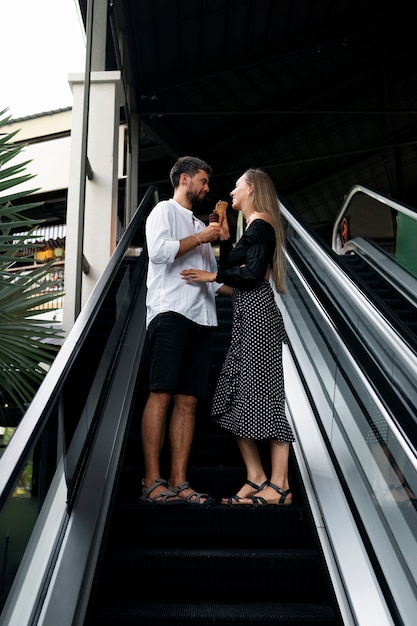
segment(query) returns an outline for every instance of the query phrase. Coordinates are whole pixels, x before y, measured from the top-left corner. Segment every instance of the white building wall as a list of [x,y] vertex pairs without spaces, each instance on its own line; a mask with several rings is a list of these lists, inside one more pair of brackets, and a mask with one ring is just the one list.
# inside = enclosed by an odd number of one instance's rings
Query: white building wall
[[[82,306],[84,304],[106,265],[117,243],[117,181],[125,177],[125,139],[126,125],[118,124],[113,133],[115,110],[116,106],[114,87],[108,84],[109,75],[103,72],[103,79],[94,81],[95,97],[92,104],[94,124],[89,143],[89,155],[95,176],[92,181],[87,181],[84,238],[84,254],[90,264],[90,272],[88,276],[83,276]],[[71,160],[73,111],[69,109],[12,121],[3,127],[3,132],[10,133],[17,131],[13,141],[25,144],[18,157],[10,161],[9,164],[29,161],[24,172],[34,175],[32,179],[13,188],[13,192],[37,190],[30,196],[35,201],[42,200],[42,196],[50,192],[63,191],[67,193],[71,178]],[[75,246],[70,243],[77,236],[73,231],[73,219],[70,224],[65,224],[67,238],[65,260],[65,282],[66,300],[72,301],[73,295],[72,275],[77,269],[77,261],[74,253]],[[66,314],[64,310],[64,325],[67,331],[71,328],[75,318],[70,305]],[[109,129],[107,133],[97,131],[98,117],[104,116],[101,128]],[[72,200],[72,211],[78,212]],[[113,162],[116,172],[112,176]],[[77,193],[74,202],[78,202]],[[62,310],[58,315],[62,319]],[[115,80],[112,75],[110,83]],[[114,94],[109,96],[108,90]]]
[[[11,160],[10,164],[30,161],[26,167],[26,172],[36,176],[22,185],[18,185],[13,190],[17,192],[38,189],[37,193],[46,193],[59,190],[67,190],[69,182],[71,142],[71,134],[72,111],[68,110],[14,121],[3,128],[5,133],[18,131],[13,140],[17,143],[27,143],[17,159]],[[124,166],[123,158],[125,125],[119,125],[119,145],[118,176],[119,180],[124,178],[123,172]],[[68,136],[59,136],[66,133]]]

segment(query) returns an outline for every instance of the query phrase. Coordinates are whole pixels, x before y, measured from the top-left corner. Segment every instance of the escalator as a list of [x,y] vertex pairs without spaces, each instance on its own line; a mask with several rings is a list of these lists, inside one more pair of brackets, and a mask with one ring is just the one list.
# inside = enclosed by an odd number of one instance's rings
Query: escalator
[[339,261],[349,276],[355,280],[359,287],[374,304],[377,309],[384,312],[386,318],[413,350],[417,351],[417,279],[415,245],[415,235],[417,227],[417,212],[412,208],[395,201],[391,198],[360,186],[354,186],[349,193],[334,224],[332,242],[333,251],[337,252]]
[[[290,507],[275,508],[229,507],[218,504],[211,506],[168,507],[147,505],[139,501],[141,479],[143,472],[140,437],[140,418],[147,395],[146,373],[139,389],[115,503],[114,513],[108,531],[86,621],[91,626],[118,624],[213,624],[316,623],[338,625],[342,623],[329,576],[310,515],[308,503],[294,457],[291,461],[291,482],[294,504]],[[199,489],[213,495],[218,503],[225,494],[234,493],[245,480],[240,454],[234,440],[218,430],[211,422],[208,402],[201,404],[197,416],[197,427],[189,467],[189,481]],[[228,341],[231,322],[231,299],[219,297],[217,303],[219,326],[214,335],[209,397],[213,391]],[[164,449],[162,459],[162,475],[169,476],[169,451]],[[268,450],[264,448],[265,464],[268,464]]]
[[[397,265],[395,260],[390,263],[372,246],[348,242],[345,247],[346,256],[339,257],[327,249],[307,227],[301,233],[299,221],[284,207],[284,214],[287,221],[288,268],[289,286],[283,306],[287,328],[300,375],[307,381],[309,403],[315,407],[315,421],[328,442],[332,458],[353,516],[396,624],[413,624],[412,610],[415,603],[417,572],[410,555],[414,552],[417,533],[416,500],[417,487],[416,436],[416,355],[411,328],[398,319],[398,301],[403,303],[408,311],[415,311],[416,288],[414,276]],[[374,284],[347,270],[347,258],[352,248],[366,248],[368,267],[377,266],[380,276]],[[308,475],[313,471],[314,451],[308,439],[309,421],[301,418],[296,428],[309,463]],[[375,293],[381,282],[381,277],[395,288],[392,299],[382,298]],[[330,535],[331,504],[329,503],[329,515],[325,514],[327,529]],[[370,618],[362,623],[380,623]],[[407,208],[408,215],[417,215]]]
[[[40,459],[36,493],[33,497],[38,516],[17,560],[20,564],[8,571],[6,549],[0,555],[7,567],[3,576],[1,626],[58,625],[202,623],[359,624],[413,624],[416,607],[416,571],[412,556],[416,541],[416,519],[411,494],[417,492],[417,467],[412,429],[415,364],[406,344],[398,346],[399,354],[391,352],[389,365],[378,346],[391,346],[391,329],[356,285],[347,283],[346,274],[288,210],[283,211],[288,225],[288,289],[285,298],[277,297],[291,341],[285,355],[287,410],[297,438],[291,455],[290,478],[295,503],[290,507],[152,507],[139,502],[143,463],[140,442],[140,418],[147,393],[144,324],[144,287],[143,220],[153,201],[150,189],[99,284],[92,295],[0,463],[0,524],[8,513],[19,474],[33,452]],[[235,442],[217,431],[209,418],[210,397],[226,347],[230,323],[230,303],[218,298],[219,327],[215,334],[209,397],[200,405],[189,471],[189,482],[219,499],[236,491],[245,475]],[[400,504],[393,496],[384,469],[394,468],[394,459],[402,474],[394,495],[405,496]],[[389,455],[380,456],[382,438]],[[168,450],[164,450],[164,464],[168,464]]]

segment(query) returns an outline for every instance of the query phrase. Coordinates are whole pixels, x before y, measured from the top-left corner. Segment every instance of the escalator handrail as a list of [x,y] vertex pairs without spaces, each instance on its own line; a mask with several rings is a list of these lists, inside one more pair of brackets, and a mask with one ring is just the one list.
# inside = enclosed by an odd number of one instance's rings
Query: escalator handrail
[[[329,325],[338,337],[343,337],[343,342],[337,349],[346,354],[351,361],[366,386],[372,388],[373,404],[378,407],[384,417],[384,421],[389,425],[391,432],[395,432],[397,438],[404,453],[417,471],[417,449],[415,433],[415,420],[400,396],[392,396],[387,388],[386,379],[379,366],[368,352],[360,338],[337,307],[329,294],[323,288],[306,263],[295,254],[287,254],[287,263],[303,285],[304,289],[310,293],[312,302],[316,302],[316,308],[322,312],[322,320],[326,319]],[[324,342],[328,343],[328,330],[323,335]],[[343,368],[338,357],[338,366],[343,373]],[[332,343],[330,340],[329,345],[330,352]],[[349,375],[345,377],[349,382]],[[397,419],[401,415],[401,422]],[[386,393],[388,391],[388,399]]]
[[342,248],[339,238],[339,231],[341,222],[345,214],[354,195],[358,193],[363,193],[398,212],[417,220],[417,211],[413,208],[394,200],[391,198],[373,190],[360,185],[354,185],[348,193],[340,211],[335,220],[332,235],[332,249],[340,255]]
[[417,356],[386,321],[379,311],[363,296],[349,276],[332,259],[334,252],[326,250],[316,234],[302,223],[292,211],[281,201],[281,213],[295,231],[306,247],[319,259],[326,271],[339,283],[343,280],[344,291],[349,299],[354,303],[361,315],[365,317],[372,324],[377,327],[387,346],[409,372],[411,377],[417,378]]
[[417,307],[417,279],[399,264],[387,253],[372,241],[362,237],[355,237],[347,242],[343,249],[343,255],[353,252],[359,255],[363,258],[375,269],[397,290],[415,307]]
[[58,398],[63,386],[66,376],[80,349],[83,340],[96,317],[97,312],[106,294],[111,278],[121,263],[140,222],[144,217],[155,192],[154,186],[148,188],[140,204],[108,263],[69,333],[43,381],[3,454],[0,460],[0,513],[6,503],[26,462],[27,457],[32,449],[46,424],[51,410]]

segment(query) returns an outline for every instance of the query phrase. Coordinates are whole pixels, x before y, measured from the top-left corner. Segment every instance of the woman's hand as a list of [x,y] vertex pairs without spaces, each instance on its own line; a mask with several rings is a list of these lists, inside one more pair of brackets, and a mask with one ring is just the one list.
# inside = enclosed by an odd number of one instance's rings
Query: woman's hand
[[221,224],[220,229],[220,240],[224,241],[230,239],[230,233],[227,218],[227,216],[225,215]]
[[204,270],[194,269],[186,269],[181,271],[181,275],[182,279],[188,283],[199,282],[214,282],[216,278],[216,273],[209,272]]

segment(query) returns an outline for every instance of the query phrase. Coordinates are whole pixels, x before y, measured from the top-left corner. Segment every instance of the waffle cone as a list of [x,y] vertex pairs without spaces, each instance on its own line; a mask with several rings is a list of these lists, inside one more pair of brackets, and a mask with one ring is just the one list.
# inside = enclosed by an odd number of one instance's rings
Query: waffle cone
[[217,202],[215,206],[214,211],[219,217],[219,223],[221,224],[226,214],[227,209],[229,204],[225,201],[221,200]]

